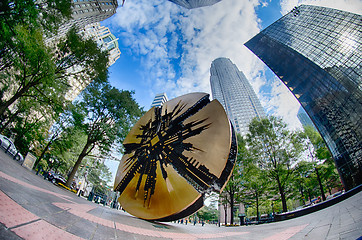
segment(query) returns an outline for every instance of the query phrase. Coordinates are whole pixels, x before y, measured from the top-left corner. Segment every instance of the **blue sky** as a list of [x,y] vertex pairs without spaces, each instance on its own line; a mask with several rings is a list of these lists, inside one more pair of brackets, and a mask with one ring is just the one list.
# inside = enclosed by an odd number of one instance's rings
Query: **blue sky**
[[[119,6],[115,15],[100,24],[109,27],[111,31],[118,39],[121,56],[109,69],[111,84],[119,89],[134,90],[136,101],[147,111],[156,93],[166,92],[170,99],[187,93],[200,91],[211,93],[209,81],[211,61],[219,57],[228,57],[246,76],[252,85],[267,113],[281,116],[292,130],[302,127],[296,117],[299,104],[288,90],[262,62],[243,45],[248,40],[288,12],[295,6],[301,4],[310,4],[335,8],[362,14],[362,0],[224,0],[212,6],[188,10],[166,0],[126,0],[124,7]],[[112,170],[119,164],[107,161]]]

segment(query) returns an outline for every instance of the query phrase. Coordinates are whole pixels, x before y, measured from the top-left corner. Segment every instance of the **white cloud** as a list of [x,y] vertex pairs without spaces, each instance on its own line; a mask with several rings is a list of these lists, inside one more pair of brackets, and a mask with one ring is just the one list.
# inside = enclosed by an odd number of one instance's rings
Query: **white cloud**
[[283,118],[283,119],[287,124],[289,128],[294,129],[298,129],[303,128],[297,117],[297,113],[299,109],[300,105],[299,103],[293,95],[283,83],[276,76],[272,81],[271,95],[272,97],[264,99],[266,102],[266,110],[274,115],[278,116]]
[[[112,24],[120,36],[120,40],[132,53],[141,59],[144,80],[149,87],[150,100],[158,92],[166,92],[169,97],[173,98],[186,93],[198,91],[211,93],[209,81],[211,61],[219,57],[228,57],[246,75],[267,111],[283,117],[286,122],[294,129],[301,125],[296,119],[296,113],[299,107],[298,102],[280,81],[271,79],[266,83],[264,71],[266,67],[256,56],[243,45],[247,41],[260,31],[260,21],[257,17],[255,11],[256,6],[268,7],[270,0],[224,0],[212,6],[188,10],[166,0],[128,0],[125,5],[117,10],[117,14],[112,19]],[[362,5],[360,0],[281,0],[281,11],[285,13],[290,11],[293,7],[302,3],[320,5],[338,8],[354,12],[361,12]],[[265,84],[269,86],[269,91],[265,94],[259,91]]]
[[[114,26],[122,29],[122,40],[131,50],[135,54],[140,55],[145,68],[145,80],[149,83],[152,94],[160,92],[160,89],[167,89],[167,94],[172,98],[188,92],[199,91],[210,92],[209,79],[209,71],[212,61],[219,57],[229,57],[249,78],[259,73],[254,69],[263,70],[263,66],[252,53],[243,46],[246,41],[259,32],[258,21],[254,9],[259,4],[257,0],[250,1],[224,0],[212,6],[189,10],[185,9],[167,1],[134,0],[126,3],[123,7],[118,9],[116,16],[112,18]],[[180,72],[176,77],[176,71],[169,61],[178,61]],[[262,85],[257,81],[254,85],[257,89]],[[180,53],[180,46],[183,47]]]

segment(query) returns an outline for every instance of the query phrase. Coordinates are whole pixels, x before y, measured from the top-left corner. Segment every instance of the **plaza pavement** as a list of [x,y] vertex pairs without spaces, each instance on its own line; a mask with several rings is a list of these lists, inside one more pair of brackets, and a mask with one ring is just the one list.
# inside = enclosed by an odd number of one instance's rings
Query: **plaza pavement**
[[176,240],[183,239],[258,239],[275,240],[298,239],[359,239],[362,235],[362,191],[355,195],[335,205],[311,214],[285,221],[258,225],[235,227],[219,227],[215,225],[185,225],[174,223],[161,223],[141,220],[121,211],[102,206],[89,201],[55,185],[21,166],[0,149],[0,239],[84,239],[172,239]]

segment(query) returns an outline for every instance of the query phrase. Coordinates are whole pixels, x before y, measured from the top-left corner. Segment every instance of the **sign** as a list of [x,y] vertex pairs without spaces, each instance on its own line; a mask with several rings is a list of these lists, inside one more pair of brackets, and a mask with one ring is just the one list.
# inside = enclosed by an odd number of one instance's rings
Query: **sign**
[[33,154],[32,155],[29,151],[26,156],[24,161],[23,162],[22,166],[30,170],[32,170],[33,167],[36,160],[36,158]]

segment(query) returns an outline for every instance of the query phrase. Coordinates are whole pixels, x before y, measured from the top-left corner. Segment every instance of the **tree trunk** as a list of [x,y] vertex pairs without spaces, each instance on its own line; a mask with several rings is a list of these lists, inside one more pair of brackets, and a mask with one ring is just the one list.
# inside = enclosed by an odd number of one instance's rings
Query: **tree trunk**
[[[5,125],[4,123],[0,129],[0,133],[1,132],[14,120],[14,118],[18,115],[19,111],[18,109],[14,114],[10,114],[12,115],[8,117],[6,123],[5,121]],[[3,120],[0,120],[2,122],[3,122],[4,118]]]
[[300,186],[300,191],[303,203],[303,205],[305,205],[305,201],[303,189],[303,186]]
[[316,171],[317,178],[319,185],[321,193],[322,199],[324,202],[326,199],[323,187],[320,176],[319,172],[317,167],[315,167],[315,171]]
[[310,203],[312,200],[311,192],[309,188],[308,191],[308,195]]
[[256,206],[257,215],[257,219],[258,223],[260,220],[259,205],[259,198],[257,190],[256,192],[256,196],[255,194],[256,198],[255,201],[256,199]]
[[29,90],[32,85],[28,84],[20,89],[20,91],[16,92],[9,100],[3,103],[0,107],[0,116],[3,116],[6,110],[11,105],[17,100],[21,97]]
[[40,161],[41,161],[45,154],[48,149],[52,143],[52,140],[50,140],[45,147],[42,152],[40,156],[36,161],[34,164],[34,169],[36,169]]
[[283,187],[281,185],[279,178],[277,178],[278,188],[281,198],[283,210],[283,212],[287,212],[287,206],[285,194]]
[[227,203],[226,205],[222,205],[224,206],[225,218],[225,225],[227,225]]
[[87,156],[87,152],[91,144],[88,140],[87,142],[78,158],[78,159],[75,164],[71,172],[68,177],[66,184],[67,187],[70,187],[72,182],[79,167],[81,163],[85,156]]
[[230,192],[230,202],[231,214],[230,219],[231,217],[230,222],[230,224],[233,225],[234,223],[233,224],[234,216],[234,193]]

